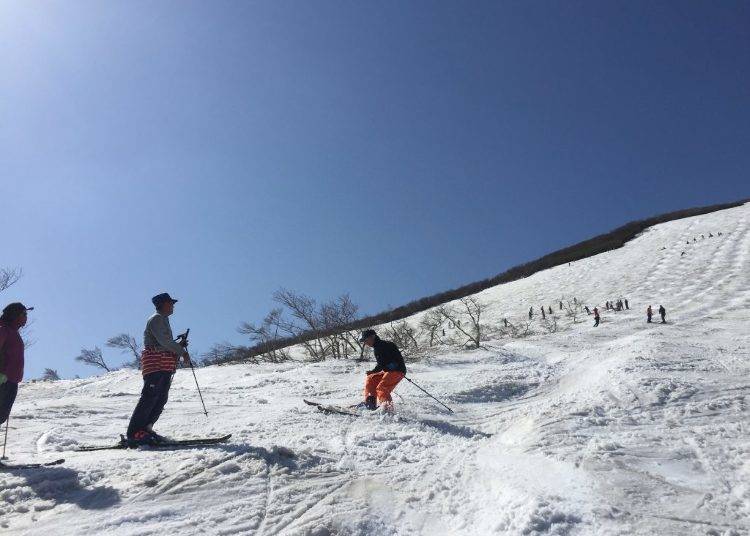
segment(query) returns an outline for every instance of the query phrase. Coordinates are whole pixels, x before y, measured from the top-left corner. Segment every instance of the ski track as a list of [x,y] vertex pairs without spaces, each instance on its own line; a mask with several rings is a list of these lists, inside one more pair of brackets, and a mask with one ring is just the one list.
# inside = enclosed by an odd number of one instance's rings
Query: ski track
[[[12,461],[43,461],[65,456],[64,466],[0,473],[0,526],[3,534],[214,535],[541,535],[692,535],[735,536],[750,535],[750,450],[748,406],[750,399],[750,205],[654,226],[618,250],[558,267],[477,294],[488,305],[487,324],[524,319],[530,306],[552,305],[562,329],[550,335],[541,330],[526,339],[491,339],[475,352],[440,348],[420,362],[410,364],[410,376],[456,411],[452,416],[405,381],[396,389],[397,414],[327,415],[301,403],[303,398],[344,405],[359,399],[366,363],[348,362],[212,367],[198,371],[210,417],[203,416],[191,376],[178,372],[159,429],[174,437],[233,433],[230,443],[189,449],[74,452],[79,445],[111,443],[123,432],[142,382],[136,372],[120,371],[89,379],[22,385],[12,418],[8,454]],[[601,310],[605,301],[628,297],[632,309],[617,313],[602,310],[602,326],[593,329],[588,315],[573,323],[558,311],[557,300],[574,296]],[[668,324],[645,324],[645,308],[666,305]]]

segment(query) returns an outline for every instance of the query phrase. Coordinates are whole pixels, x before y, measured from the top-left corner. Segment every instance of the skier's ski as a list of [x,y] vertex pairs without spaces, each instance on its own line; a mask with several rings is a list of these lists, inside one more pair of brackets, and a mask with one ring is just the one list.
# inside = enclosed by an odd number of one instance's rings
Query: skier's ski
[[40,463],[12,464],[7,464],[3,462],[0,462],[0,471],[5,470],[31,469],[36,468],[48,467],[62,464],[66,460],[62,459],[58,459],[50,462]]
[[[197,438],[178,440],[170,440],[154,445],[142,445],[148,449],[165,449],[181,447],[186,447],[212,445],[226,442],[231,438],[232,434],[228,434],[220,437],[204,438]],[[77,451],[91,451],[104,450],[129,449],[127,442],[123,437],[120,442],[114,445],[92,446],[83,446],[78,448]]]
[[318,402],[311,401],[304,399],[303,400],[304,403],[315,407],[320,411],[326,413],[333,413],[337,414],[353,416],[358,417],[362,415],[351,408],[340,406],[323,404]]

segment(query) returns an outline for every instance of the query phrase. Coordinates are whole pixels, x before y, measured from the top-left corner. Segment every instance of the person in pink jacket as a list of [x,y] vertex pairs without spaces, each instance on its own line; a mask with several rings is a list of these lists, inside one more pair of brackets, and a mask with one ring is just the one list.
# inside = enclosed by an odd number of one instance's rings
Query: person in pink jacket
[[0,319],[0,425],[8,419],[17,394],[18,384],[23,380],[24,364],[24,342],[18,331],[27,323],[27,311],[33,310],[33,307],[27,307],[20,303],[11,303],[4,308]]

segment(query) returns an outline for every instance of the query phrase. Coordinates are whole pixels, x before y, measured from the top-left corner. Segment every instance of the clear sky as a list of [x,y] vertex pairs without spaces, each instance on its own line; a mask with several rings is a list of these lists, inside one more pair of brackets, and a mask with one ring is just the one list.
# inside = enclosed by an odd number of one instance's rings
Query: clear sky
[[[476,280],[635,219],[677,209],[750,197],[750,6],[747,2],[521,1],[470,2],[218,1],[2,1],[0,14],[0,266],[23,267],[22,282],[0,296],[2,304],[19,299],[34,306],[33,345],[27,352],[27,378],[38,376],[45,367],[57,368],[64,377],[95,372],[72,361],[82,346],[102,345],[109,336],[125,331],[140,337],[153,295],[164,290],[181,299],[171,323],[177,332],[190,326],[194,353],[207,350],[216,341],[244,342],[235,329],[242,320],[257,321],[271,308],[271,293],[282,285],[324,300],[348,291],[366,314]],[[121,357],[110,350],[104,354],[117,364]]]

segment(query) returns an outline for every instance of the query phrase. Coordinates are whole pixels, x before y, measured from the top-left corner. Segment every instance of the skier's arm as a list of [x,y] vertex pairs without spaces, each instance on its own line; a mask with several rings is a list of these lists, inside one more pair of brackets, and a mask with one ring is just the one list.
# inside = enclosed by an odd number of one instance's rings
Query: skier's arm
[[173,340],[171,331],[161,316],[155,316],[150,323],[150,329],[152,334],[159,344],[162,347],[180,356],[186,353],[186,349],[181,345]]

